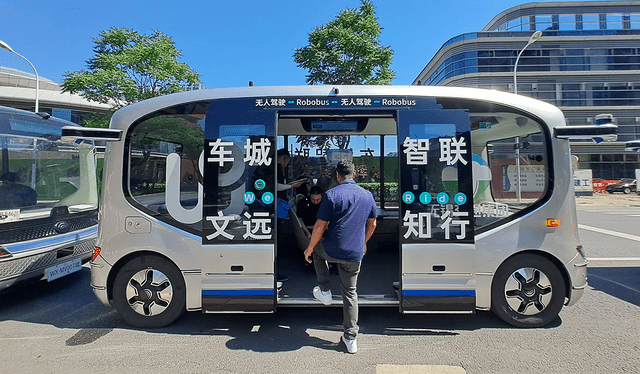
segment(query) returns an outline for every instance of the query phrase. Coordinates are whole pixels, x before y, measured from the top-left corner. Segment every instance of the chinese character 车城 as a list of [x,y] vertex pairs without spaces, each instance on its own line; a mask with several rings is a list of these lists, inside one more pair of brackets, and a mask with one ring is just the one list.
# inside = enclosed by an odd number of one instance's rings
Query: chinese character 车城
[[261,138],[259,142],[251,142],[251,139],[247,139],[245,146],[246,155],[244,161],[249,161],[249,165],[252,166],[256,164],[260,166],[264,165],[268,166],[271,165],[272,158],[268,157],[271,146],[271,142],[266,138]]
[[222,139],[217,139],[208,143],[211,148],[210,153],[210,157],[207,158],[207,162],[213,163],[217,162],[220,166],[224,166],[224,162],[233,162],[234,160],[232,153],[231,147],[233,146],[233,142],[225,141],[220,140]]

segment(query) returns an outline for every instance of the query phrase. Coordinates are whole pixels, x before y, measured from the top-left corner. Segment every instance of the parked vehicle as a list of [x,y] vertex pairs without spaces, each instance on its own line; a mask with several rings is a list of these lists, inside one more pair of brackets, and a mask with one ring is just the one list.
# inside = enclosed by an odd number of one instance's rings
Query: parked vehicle
[[81,269],[82,263],[88,261],[95,245],[98,223],[97,219],[98,195],[94,145],[92,141],[74,142],[61,141],[61,130],[63,126],[77,126],[70,122],[48,116],[0,106],[0,290],[8,287],[18,281],[34,278],[42,278],[51,281]]
[[633,179],[622,179],[620,182],[608,185],[605,190],[611,194],[615,192],[621,192],[625,194],[629,194],[629,193],[637,191],[637,180]]

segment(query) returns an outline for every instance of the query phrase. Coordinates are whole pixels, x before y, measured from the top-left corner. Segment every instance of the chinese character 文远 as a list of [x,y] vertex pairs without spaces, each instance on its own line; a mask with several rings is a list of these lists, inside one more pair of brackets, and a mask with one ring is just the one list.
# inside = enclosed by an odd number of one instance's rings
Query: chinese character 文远
[[233,142],[227,142],[216,139],[215,141],[209,142],[209,146],[212,147],[210,151],[210,156],[213,156],[207,158],[207,162],[213,163],[218,162],[219,166],[223,166],[225,162],[233,162],[234,158],[228,156],[232,155],[232,150],[229,148],[233,146]]
[[249,165],[252,166],[256,164],[260,166],[264,165],[268,166],[271,165],[272,158],[268,157],[271,143],[268,138],[261,138],[259,142],[251,142],[251,139],[247,139],[245,146],[246,155],[244,161],[249,161]]
[[462,137],[458,140],[454,137],[450,138],[439,138],[440,146],[440,156],[439,161],[444,161],[448,165],[454,165],[459,161],[465,165],[468,163],[462,156],[463,154],[467,154],[467,150],[464,148],[466,145],[464,137]]
[[[271,228],[266,225],[270,223],[269,212],[255,212],[253,217],[247,212],[245,212],[244,215],[248,220],[243,220],[242,222],[246,227],[246,233],[242,235],[244,239],[250,238],[255,239],[271,239]],[[256,234],[259,230],[261,234]]]
[[212,240],[216,238],[220,235],[230,240],[235,236],[224,231],[232,220],[236,218],[233,216],[223,216],[223,212],[219,211],[217,216],[207,216],[206,220],[212,223],[215,230],[214,233],[206,236],[207,240]]
[[429,148],[429,139],[410,139],[408,136],[403,143],[404,153],[407,154],[407,164],[420,165],[427,165],[427,155]]

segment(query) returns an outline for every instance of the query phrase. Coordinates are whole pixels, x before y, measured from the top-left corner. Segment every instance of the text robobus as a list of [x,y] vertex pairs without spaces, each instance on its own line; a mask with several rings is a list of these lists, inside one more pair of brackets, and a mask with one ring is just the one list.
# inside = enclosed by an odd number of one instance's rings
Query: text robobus
[[81,269],[82,263],[88,261],[94,248],[98,227],[97,217],[98,197],[95,150],[92,142],[61,142],[61,130],[63,126],[73,126],[73,123],[48,116],[9,108],[0,107],[0,148],[1,152],[0,193],[0,290],[8,287],[18,281],[30,278],[42,278],[50,281]]
[[[363,261],[358,284],[360,306],[393,306],[403,313],[472,313],[477,310],[492,310],[507,322],[519,326],[543,326],[555,318],[563,306],[577,302],[586,287],[586,261],[578,236],[568,137],[610,137],[615,125],[566,128],[562,112],[554,106],[528,98],[494,91],[432,87],[368,86],[309,86],[301,87],[255,87],[194,91],[155,98],[120,109],[107,129],[93,137],[113,140],[107,147],[99,234],[92,262],[92,288],[103,304],[112,303],[126,322],[141,327],[163,326],[175,320],[183,311],[222,312],[274,312],[278,307],[323,306],[310,294],[316,281],[314,273],[305,271],[303,253],[310,233],[296,215],[296,197],[292,196],[286,216],[278,209],[275,150],[285,148],[291,152],[290,181],[301,177],[326,190],[336,184],[334,167],[340,159],[351,159],[356,166],[356,182],[374,193],[379,213],[377,227]],[[291,277],[287,282],[277,282],[278,271]],[[342,305],[337,296],[332,305]]]

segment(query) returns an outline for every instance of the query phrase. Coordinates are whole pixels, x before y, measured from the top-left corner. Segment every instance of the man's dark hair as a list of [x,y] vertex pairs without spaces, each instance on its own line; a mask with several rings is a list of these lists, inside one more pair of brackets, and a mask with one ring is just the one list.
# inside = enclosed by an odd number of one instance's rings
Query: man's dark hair
[[355,168],[353,162],[348,160],[340,160],[337,165],[336,168],[337,174],[346,179],[352,179],[354,175],[354,172]]
[[277,156],[278,158],[283,156],[290,157],[290,153],[289,152],[286,148],[282,148],[277,150]]
[[311,188],[309,192],[310,195],[322,195],[323,193],[323,192],[322,188],[316,185],[312,187]]

